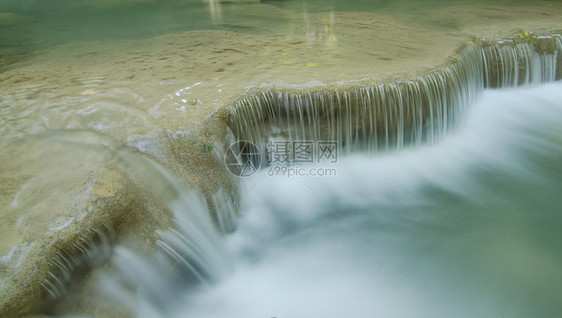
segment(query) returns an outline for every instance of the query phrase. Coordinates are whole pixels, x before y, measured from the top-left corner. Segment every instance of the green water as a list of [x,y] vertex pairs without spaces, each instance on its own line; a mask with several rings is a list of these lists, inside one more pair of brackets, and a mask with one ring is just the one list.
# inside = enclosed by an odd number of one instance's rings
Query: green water
[[272,177],[263,170],[243,181],[240,219],[237,231],[225,237],[226,251],[233,268],[224,278],[214,284],[193,289],[176,298],[177,304],[148,317],[400,317],[404,318],[437,317],[558,317],[561,312],[562,266],[561,242],[562,141],[560,137],[561,83],[551,83],[533,89],[525,88],[507,91],[485,91],[477,104],[471,105],[466,125],[437,144],[387,156],[371,157],[356,154],[341,157],[336,166],[338,177]]
[[[266,1],[168,0],[79,1],[54,0],[50,1],[24,0],[0,0],[0,65],[5,67],[23,59],[29,54],[54,45],[77,42],[86,42],[92,45],[130,40],[148,39],[156,36],[173,33],[198,30],[224,30],[250,34],[275,35],[286,35],[305,34],[311,32],[309,15],[324,15],[326,21],[333,19],[333,12],[358,12],[373,13],[396,18],[399,22],[412,28],[423,28],[455,31],[457,17],[449,21],[428,21],[427,17],[432,15],[432,11],[459,6],[469,6],[486,5],[487,1],[445,1],[441,0],[425,1],[402,0],[396,1],[379,0],[375,1],[313,0]],[[492,5],[504,8],[530,4],[517,0],[496,2]],[[498,8],[494,8],[489,10],[493,21]],[[506,17],[498,14],[498,19]],[[555,2],[540,1],[547,4]]]
[[[192,30],[209,29],[237,29],[236,25],[229,28],[228,23],[245,18],[243,14],[233,14],[229,11],[236,5],[223,5],[224,14],[227,18],[223,25],[215,25],[211,18],[211,13],[208,6],[202,1],[155,1],[151,2],[107,1],[96,2],[84,1],[3,1],[0,5],[0,12],[12,12],[27,19],[2,29],[2,42],[8,44],[27,44],[32,45],[78,41],[109,41],[147,38],[166,33]],[[263,18],[261,22],[265,24],[267,20]],[[239,25],[243,29],[249,26]]]
[[[363,312],[381,313],[373,300],[388,293],[391,310],[405,299],[409,302],[403,317],[434,316],[434,303],[447,302],[446,316],[474,316],[497,317],[506,312],[526,317],[560,313],[560,217],[561,168],[560,163],[560,103],[539,98],[561,92],[559,83],[528,96],[523,92],[510,92],[517,99],[502,104],[506,94],[488,102],[470,130],[472,138],[457,140],[452,150],[440,144],[428,158],[423,151],[407,154],[408,160],[349,160],[338,172],[339,179],[287,183],[261,175],[245,182],[264,181],[242,201],[241,230],[225,240],[235,270],[217,284],[175,301],[179,317],[192,310],[192,317],[250,317],[244,311],[256,308],[262,317],[312,317],[324,303],[325,317],[362,316]],[[497,9],[529,5],[528,1],[369,1],[321,0],[303,1],[103,0],[0,0],[0,74],[6,83],[0,82],[0,121],[4,139],[25,139],[41,132],[73,134],[73,129],[89,130],[161,162],[165,167],[187,169],[182,178],[207,182],[207,176],[198,179],[200,148],[215,142],[216,135],[196,134],[191,130],[212,112],[229,86],[242,90],[249,78],[258,84],[261,77],[239,76],[256,64],[257,74],[290,65],[299,82],[309,81],[306,71],[322,64],[313,58],[324,51],[325,72],[344,76],[349,59],[337,59],[345,52],[354,51],[370,38],[349,41],[364,23],[374,28],[362,34],[379,35],[378,42],[366,49],[363,75],[371,65],[377,73],[385,64],[381,56],[399,40],[406,28],[451,32],[453,38],[471,36],[456,19],[463,14],[445,19],[453,6],[495,5],[494,9],[480,6],[475,13],[488,13],[486,24],[521,17],[521,12],[510,15]],[[59,170],[73,174],[62,162],[78,162],[85,166],[106,164],[107,160],[92,161],[87,154],[106,142],[99,139],[86,147],[69,145],[56,157],[35,153],[33,143],[21,146],[20,156],[46,160],[5,174],[15,179],[14,192],[23,184],[50,199],[65,192],[60,201],[65,203],[90,194],[80,192],[83,175],[44,187],[41,182],[28,181],[26,173],[60,177]],[[344,218],[419,295],[429,295],[419,303],[376,258],[369,254],[339,220],[323,221],[330,211],[310,193],[308,184]],[[141,45],[156,36],[197,30],[223,30],[237,33],[202,33],[192,42],[189,33],[169,38],[184,42],[172,55],[164,49],[151,51]],[[92,65],[90,57],[103,50],[105,44],[118,44],[106,55],[107,65]],[[400,44],[403,61],[410,61],[422,45],[408,47],[412,37]],[[63,53],[74,48],[78,46],[76,59],[70,62],[51,56],[36,58],[41,53]],[[141,272],[123,288],[128,293],[136,283],[155,284]],[[332,20],[353,17],[349,12],[370,13],[339,28]],[[135,310],[154,303],[153,298],[143,302],[144,295],[134,295],[142,305],[123,303]],[[311,296],[306,313],[299,295],[303,289]],[[138,53],[128,47],[119,53],[120,44],[131,41],[140,47]],[[510,114],[522,114],[523,122],[509,126]],[[394,24],[383,30],[390,18],[405,29],[393,34]],[[279,274],[278,285],[266,286],[271,273]],[[243,57],[236,55],[247,42],[252,46]],[[244,254],[248,246],[259,256],[255,259]],[[118,72],[112,68],[113,57],[122,64]],[[289,43],[303,43],[294,55]],[[258,257],[278,252],[286,258]],[[18,203],[8,190],[5,202]],[[524,113],[530,104],[540,114]],[[13,149],[1,158],[11,163]],[[510,135],[492,144],[490,140],[503,134]],[[235,38],[225,45],[221,42],[227,35]],[[254,35],[249,40],[232,34]],[[59,72],[40,72],[61,66]],[[155,267],[156,276],[168,270]],[[256,302],[252,295],[263,297],[263,303]],[[153,317],[170,317],[170,311]],[[338,306],[348,311],[338,316]],[[473,304],[481,307],[471,315]],[[62,307],[62,314],[75,313]],[[37,233],[32,227],[21,230]],[[502,31],[516,29],[511,24]],[[165,41],[154,41],[165,48]]]
[[[48,1],[26,0],[0,0],[0,12],[16,14],[20,19],[14,23],[0,24],[0,42],[2,48],[50,45],[78,41],[112,41],[148,38],[167,33],[196,30],[228,30],[249,33],[286,33],[291,31],[295,24],[294,17],[306,13],[313,13],[337,11],[357,11],[393,15],[409,14],[425,10],[456,5],[487,3],[483,1],[418,1],[406,0],[394,1],[384,0],[370,1],[366,0],[356,1],[332,0],[327,1],[315,0],[310,1],[302,0],[253,2],[188,0],[150,1],[89,1],[79,0],[75,1],[55,0]],[[510,6],[525,3],[521,1],[504,1],[499,3]]]

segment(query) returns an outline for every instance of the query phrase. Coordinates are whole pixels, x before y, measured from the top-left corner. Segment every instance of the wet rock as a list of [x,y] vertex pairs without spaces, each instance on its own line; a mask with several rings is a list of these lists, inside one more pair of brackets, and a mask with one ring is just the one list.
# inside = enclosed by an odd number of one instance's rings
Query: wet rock
[[66,293],[66,289],[75,272],[87,269],[102,262],[110,254],[112,244],[117,238],[115,232],[122,233],[131,228],[131,223],[139,223],[139,215],[145,214],[146,208],[136,196],[137,192],[125,170],[123,159],[117,153],[117,145],[110,139],[88,131],[51,131],[3,142],[0,160],[0,207],[0,228],[3,238],[0,242],[0,316],[9,317],[48,310],[43,304],[62,298]]

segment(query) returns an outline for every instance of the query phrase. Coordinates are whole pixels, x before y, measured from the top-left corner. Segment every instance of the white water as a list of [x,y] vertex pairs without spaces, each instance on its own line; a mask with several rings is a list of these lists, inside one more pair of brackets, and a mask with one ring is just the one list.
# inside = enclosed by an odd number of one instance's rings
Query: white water
[[[137,317],[275,317],[553,317],[562,313],[562,253],[560,248],[562,217],[562,82],[537,87],[498,91],[485,91],[477,103],[470,108],[465,126],[435,145],[375,157],[356,154],[342,158],[336,166],[337,177],[298,178],[270,177],[265,169],[244,181],[238,231],[224,237],[218,250],[224,250],[222,257],[228,264],[213,284],[178,286],[178,280],[167,278],[154,285],[170,266],[169,262],[155,262],[138,259],[124,250],[118,250],[116,262],[122,270],[120,281],[104,280],[100,285],[101,291],[116,295],[136,312]],[[137,288],[123,288],[118,284],[133,285]],[[201,230],[202,243],[207,239]]]
[[266,156],[266,146],[270,140],[300,141],[313,140],[326,140],[337,142],[342,152],[349,153],[361,151],[374,152],[397,151],[409,146],[418,147],[424,144],[433,144],[460,125],[465,119],[465,111],[474,101],[484,88],[509,88],[521,85],[533,85],[555,81],[558,59],[562,51],[562,44],[560,35],[534,37],[534,41],[553,48],[551,53],[538,53],[533,45],[527,44],[482,46],[478,44],[467,45],[450,66],[406,80],[387,83],[367,83],[363,86],[330,88],[326,87],[298,90],[260,90],[240,99],[231,109],[231,124],[235,136],[240,140],[249,141],[262,148],[262,156]]

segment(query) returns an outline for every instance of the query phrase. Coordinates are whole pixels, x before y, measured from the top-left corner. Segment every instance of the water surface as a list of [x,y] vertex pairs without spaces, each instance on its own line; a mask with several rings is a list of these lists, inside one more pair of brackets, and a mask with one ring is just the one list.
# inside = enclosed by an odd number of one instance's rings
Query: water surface
[[[142,306],[137,312],[138,317],[336,317],[362,316],[383,317],[553,317],[561,312],[562,256],[559,247],[560,242],[562,173],[561,157],[562,91],[560,82],[537,87],[485,92],[469,112],[466,125],[437,144],[374,157],[357,154],[345,156],[334,166],[338,174],[334,177],[303,177],[271,176],[264,170],[244,181],[238,230],[219,241],[216,250],[228,265],[217,273],[218,280],[208,285],[189,287],[183,291],[168,295],[165,300],[148,296],[151,292],[177,289],[176,281],[164,279],[155,289],[141,279],[124,280],[148,289],[136,294]],[[150,272],[158,278],[167,267],[155,266]],[[122,268],[135,268],[137,260],[121,263]],[[116,289],[113,283],[101,288],[109,292]]]

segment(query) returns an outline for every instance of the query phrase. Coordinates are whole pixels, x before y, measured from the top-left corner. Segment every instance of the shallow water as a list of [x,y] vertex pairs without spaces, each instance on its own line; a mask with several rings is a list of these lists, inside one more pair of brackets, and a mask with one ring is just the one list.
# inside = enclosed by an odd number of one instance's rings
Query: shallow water
[[[0,0],[0,13],[15,14],[0,19],[0,120],[1,144],[8,146],[1,175],[8,183],[3,194],[10,220],[0,225],[11,232],[24,220],[39,237],[43,226],[57,223],[53,230],[65,230],[67,214],[74,218],[75,206],[100,193],[114,195],[113,188],[160,194],[166,204],[175,191],[181,194],[167,206],[176,218],[177,231],[163,230],[140,238],[152,247],[154,236],[159,250],[150,258],[136,255],[128,247],[116,246],[110,260],[117,271],[95,270],[77,307],[65,302],[45,312],[64,315],[69,313],[92,312],[113,302],[134,312],[136,317],[336,317],[359,316],[426,317],[530,317],[555,316],[561,312],[562,256],[559,250],[562,177],[561,155],[562,99],[560,83],[503,91],[486,91],[476,105],[465,105],[470,116],[457,119],[467,125],[448,134],[435,145],[418,145],[396,153],[372,156],[355,153],[342,156],[337,164],[325,166],[336,172],[336,177],[271,177],[267,168],[242,182],[240,214],[235,216],[219,194],[213,202],[226,204],[226,219],[239,224],[235,233],[225,234],[214,224],[204,203],[184,187],[210,183],[200,165],[215,161],[200,148],[220,144],[224,131],[204,130],[211,113],[239,98],[246,86],[286,80],[294,84],[356,80],[369,73],[417,70],[413,66],[433,67],[471,36],[471,24],[501,25],[501,32],[521,31],[512,24],[527,13],[498,10],[525,4],[529,1],[503,1],[493,9],[469,7],[486,1],[298,1],[128,1]],[[2,266],[14,260],[18,246],[34,246],[23,242],[19,232],[2,245]],[[122,175],[136,175],[152,189],[120,184]],[[190,264],[174,264],[164,253],[184,253]],[[553,17],[538,10],[528,16],[545,16],[545,24],[528,24],[539,28],[552,26]],[[473,23],[471,19],[483,12],[490,13]]]
[[[415,13],[458,5],[471,5],[486,4],[486,1],[472,1],[468,3],[462,0],[450,1],[439,0],[427,1],[404,0],[396,1],[381,0],[373,1],[366,0],[356,1],[333,0],[327,1],[320,0],[260,1],[176,0],[159,1],[155,0],[135,0],[125,1],[103,0],[94,2],[81,0],[76,1],[54,0],[50,1],[24,0],[0,0],[0,13],[9,13],[17,15],[18,19],[9,19],[10,23],[0,25],[0,39],[3,49],[30,50],[58,44],[81,41],[111,42],[134,39],[145,39],[159,35],[177,32],[199,30],[226,30],[254,34],[286,34],[300,31],[299,18],[311,13],[318,13],[351,11],[375,13],[394,16],[399,18]],[[526,1],[511,0],[498,3],[506,7],[526,4]]]
[[[560,195],[562,188],[562,130],[562,83],[553,83],[534,88],[500,91],[486,91],[469,112],[466,125],[437,144],[376,157],[356,154],[343,157],[331,167],[337,170],[337,177],[303,177],[269,176],[266,169],[244,181],[238,230],[216,242],[217,253],[226,253],[225,266],[216,272],[217,281],[208,285],[179,288],[174,280],[160,282],[156,293],[166,294],[166,300],[149,295],[152,288],[125,297],[140,317],[335,317],[361,316],[384,317],[553,317],[561,312],[562,254],[559,249],[562,202]],[[142,277],[160,277],[167,267],[152,266],[149,275],[129,271],[141,265],[150,267],[151,262],[121,258],[121,267],[127,268],[128,284],[150,286]],[[99,285],[107,292],[116,288],[113,282]]]

